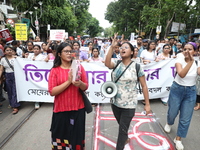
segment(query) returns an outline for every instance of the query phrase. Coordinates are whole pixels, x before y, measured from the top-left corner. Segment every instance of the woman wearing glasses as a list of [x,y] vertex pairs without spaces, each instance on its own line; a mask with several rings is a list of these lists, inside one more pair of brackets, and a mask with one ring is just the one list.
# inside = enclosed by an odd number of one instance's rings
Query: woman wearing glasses
[[26,44],[26,50],[25,48],[23,55],[24,53],[23,57],[27,58],[29,53],[33,53],[33,47],[34,45],[32,41],[28,41]]
[[85,108],[81,93],[80,94],[79,89],[85,91],[88,87],[88,83],[86,73],[83,67],[80,65],[81,71],[79,80],[72,82],[72,75],[71,66],[73,57],[72,56],[72,48],[69,44],[65,43],[61,43],[58,47],[53,67],[50,72],[48,86],[49,91],[51,96],[55,96],[54,101],[53,114],[51,127],[50,132],[51,130],[52,142],[52,150],[65,149],[71,149],[75,150],[80,149],[80,150],[84,149],[85,141]]
[[[112,81],[115,82],[116,80],[126,68],[128,66],[129,66],[127,69],[120,78],[116,84],[118,88],[117,94],[111,99],[111,107],[115,117],[119,125],[119,129],[117,143],[116,150],[123,150],[125,144],[129,142],[128,134],[128,130],[131,121],[134,116],[135,112],[135,109],[137,105],[137,89],[136,85],[137,81],[137,76],[136,71],[135,64],[136,63],[131,60],[134,54],[134,48],[129,42],[125,42],[121,45],[120,49],[120,53],[122,60],[116,68],[112,74]],[[146,114],[150,114],[150,107],[149,100],[148,91],[145,78],[143,69],[140,66],[140,69],[138,73],[139,80],[141,84],[144,97],[146,104],[144,107]],[[108,68],[113,69],[117,64],[117,60],[111,62],[111,58],[114,51],[115,47],[117,44],[117,34],[115,34],[115,35],[105,60],[105,64]]]
[[[38,45],[34,45],[33,48],[33,53],[28,53],[25,57],[30,60],[35,61],[45,61],[46,56],[41,53],[41,47]],[[36,110],[40,108],[40,106],[39,102],[35,102],[35,108]]]
[[156,53],[155,48],[156,50],[156,45],[155,41],[150,41],[147,46],[147,49],[142,51],[141,55],[140,56],[142,59],[144,64],[147,64],[153,62],[151,61],[156,61]]
[[165,44],[163,47],[163,52],[158,55],[156,59],[159,61],[159,60],[163,60],[167,59],[172,58],[172,52],[173,54],[171,46],[169,44]]

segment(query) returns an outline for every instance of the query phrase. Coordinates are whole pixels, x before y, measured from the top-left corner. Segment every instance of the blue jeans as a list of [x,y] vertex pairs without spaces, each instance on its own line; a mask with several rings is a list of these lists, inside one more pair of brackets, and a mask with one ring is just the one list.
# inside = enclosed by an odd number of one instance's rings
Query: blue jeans
[[190,123],[192,117],[195,104],[196,100],[196,86],[184,86],[180,85],[175,82],[174,81],[170,89],[168,104],[167,122],[169,125],[173,125],[176,118],[180,110],[178,129],[177,134],[177,136],[185,138],[187,134]]

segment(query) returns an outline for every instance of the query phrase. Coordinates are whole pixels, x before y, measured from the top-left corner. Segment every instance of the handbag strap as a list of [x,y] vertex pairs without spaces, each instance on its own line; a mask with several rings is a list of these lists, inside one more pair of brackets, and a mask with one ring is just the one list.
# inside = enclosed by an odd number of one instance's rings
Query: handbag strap
[[117,79],[115,82],[116,84],[117,82],[124,73],[133,62],[132,60],[129,64],[121,74]]
[[13,67],[8,60],[6,56],[5,59],[10,68],[14,71],[14,68]]
[[117,67],[122,61],[123,60],[121,60],[117,60],[117,64],[116,65],[113,69],[113,72]]

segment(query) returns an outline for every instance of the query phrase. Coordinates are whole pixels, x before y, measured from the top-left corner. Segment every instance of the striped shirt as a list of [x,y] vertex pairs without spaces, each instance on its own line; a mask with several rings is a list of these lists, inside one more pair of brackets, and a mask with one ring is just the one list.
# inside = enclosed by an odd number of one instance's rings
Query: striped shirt
[[[84,108],[84,104],[81,93],[79,91],[79,87],[77,87],[72,84],[70,84],[64,91],[59,94],[55,96],[54,101],[54,110],[53,110],[55,113],[60,112],[76,110]],[[48,86],[49,92],[51,93],[53,88],[63,83],[68,80],[68,71],[69,73],[70,69],[64,69],[60,67],[55,67],[57,68],[52,68],[50,72]],[[88,82],[85,70],[84,69],[81,64],[81,72],[82,72],[80,80],[86,84],[88,89]]]

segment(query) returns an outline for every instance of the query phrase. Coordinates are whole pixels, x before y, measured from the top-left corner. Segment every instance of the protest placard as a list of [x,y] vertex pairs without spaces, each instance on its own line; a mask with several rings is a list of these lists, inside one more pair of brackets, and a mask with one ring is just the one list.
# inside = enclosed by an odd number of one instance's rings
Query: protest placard
[[25,41],[27,40],[27,24],[23,23],[15,23],[15,34],[16,40]]
[[65,30],[50,30],[50,40],[54,40],[58,41],[62,40],[61,41],[64,39],[65,35]]

